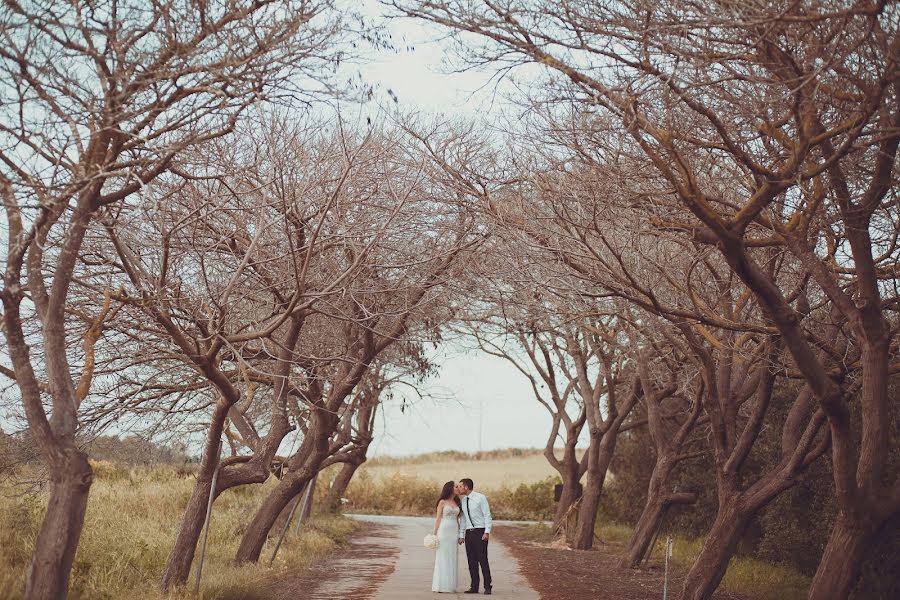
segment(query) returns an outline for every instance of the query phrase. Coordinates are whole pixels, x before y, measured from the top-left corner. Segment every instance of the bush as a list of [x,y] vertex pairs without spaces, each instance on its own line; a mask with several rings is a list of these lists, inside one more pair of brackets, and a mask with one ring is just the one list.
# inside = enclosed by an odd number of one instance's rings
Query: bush
[[561,481],[558,477],[550,477],[542,481],[529,484],[521,484],[513,490],[505,487],[488,493],[494,518],[513,520],[549,520],[553,518],[556,508],[554,500],[554,486]]

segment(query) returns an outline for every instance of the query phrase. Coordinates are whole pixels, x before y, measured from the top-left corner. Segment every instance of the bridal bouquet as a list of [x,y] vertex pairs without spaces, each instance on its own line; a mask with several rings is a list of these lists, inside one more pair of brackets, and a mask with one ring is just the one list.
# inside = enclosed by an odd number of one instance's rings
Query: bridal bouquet
[[424,546],[430,549],[435,550],[439,547],[439,542],[437,536],[433,534],[429,534],[424,537]]

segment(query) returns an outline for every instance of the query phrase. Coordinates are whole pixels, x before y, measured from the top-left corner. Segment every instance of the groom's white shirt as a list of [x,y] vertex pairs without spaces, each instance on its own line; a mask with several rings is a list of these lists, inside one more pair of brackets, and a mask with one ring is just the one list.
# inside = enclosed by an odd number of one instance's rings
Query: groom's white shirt
[[460,520],[460,526],[459,537],[464,538],[466,529],[479,528],[484,528],[486,533],[490,533],[492,526],[492,517],[488,501],[485,495],[478,492],[473,491],[461,499],[463,516]]

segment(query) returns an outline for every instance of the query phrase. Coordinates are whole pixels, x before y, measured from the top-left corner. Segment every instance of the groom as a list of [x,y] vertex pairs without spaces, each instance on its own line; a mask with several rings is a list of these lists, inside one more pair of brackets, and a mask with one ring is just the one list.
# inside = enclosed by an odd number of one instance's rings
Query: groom
[[479,564],[483,573],[485,588],[484,594],[490,595],[492,590],[492,582],[488,558],[488,545],[492,524],[492,517],[486,496],[474,491],[474,484],[471,478],[462,478],[457,485],[457,493],[463,497],[462,502],[463,517],[460,521],[459,544],[465,543],[471,581],[471,586],[465,593],[478,593],[479,583]]

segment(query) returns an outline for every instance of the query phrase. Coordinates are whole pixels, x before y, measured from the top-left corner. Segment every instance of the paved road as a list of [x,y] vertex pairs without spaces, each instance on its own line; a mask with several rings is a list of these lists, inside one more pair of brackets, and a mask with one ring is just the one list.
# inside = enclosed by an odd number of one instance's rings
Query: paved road
[[[433,519],[426,517],[410,517],[351,515],[354,518],[387,526],[391,538],[381,537],[373,538],[370,543],[397,549],[386,560],[393,560],[393,571],[379,584],[371,599],[376,600],[447,600],[457,598],[462,600],[483,596],[463,595],[463,591],[468,588],[469,578],[464,549],[460,549],[459,572],[459,594],[437,594],[430,591],[433,568],[433,553],[422,546],[424,534],[430,533]],[[539,600],[539,595],[527,582],[520,572],[516,561],[501,543],[491,540],[489,553],[493,582],[493,597],[521,600]],[[503,522],[495,521],[495,527],[503,527]],[[365,539],[357,543],[367,543]]]

